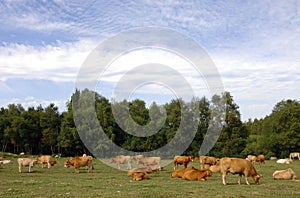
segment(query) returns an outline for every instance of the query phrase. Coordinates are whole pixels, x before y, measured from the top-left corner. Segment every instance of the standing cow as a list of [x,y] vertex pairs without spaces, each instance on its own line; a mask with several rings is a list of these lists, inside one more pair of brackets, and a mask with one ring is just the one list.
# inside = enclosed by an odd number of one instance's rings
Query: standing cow
[[30,173],[31,171],[31,167],[32,169],[34,165],[37,164],[37,160],[36,159],[26,158],[18,158],[17,160],[19,168],[19,173],[21,173],[21,168],[22,166],[26,167],[30,167],[29,168],[28,172]]
[[174,169],[175,171],[178,167],[178,165],[184,165],[184,166],[186,169],[189,162],[193,162],[193,157],[191,156],[175,156],[174,159]]

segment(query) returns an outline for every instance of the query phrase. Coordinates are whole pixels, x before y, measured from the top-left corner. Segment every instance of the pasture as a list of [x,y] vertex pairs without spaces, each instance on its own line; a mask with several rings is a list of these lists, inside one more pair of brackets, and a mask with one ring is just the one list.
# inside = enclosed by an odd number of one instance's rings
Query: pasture
[[[206,182],[190,181],[186,181],[180,178],[174,179],[169,176],[173,169],[173,164],[166,166],[160,173],[152,173],[149,180],[139,181],[132,181],[132,178],[127,176],[127,172],[120,171],[104,164],[94,158],[94,169],[92,173],[87,173],[86,168],[81,168],[79,174],[75,174],[74,167],[66,168],[63,167],[64,161],[68,158],[54,158],[59,162],[53,167],[49,168],[41,168],[41,164],[37,164],[33,169],[33,173],[28,173],[28,168],[22,167],[22,173],[18,173],[17,157],[6,156],[5,159],[11,159],[13,163],[0,167],[0,197],[162,197],[243,197],[300,197],[300,181],[277,181],[272,179],[272,173],[276,170],[291,168],[295,171],[298,177],[300,177],[300,160],[295,160],[290,164],[278,164],[274,161],[268,161],[260,166],[255,164],[257,172],[263,175],[259,185],[254,185],[251,177],[249,179],[251,186],[246,185],[243,177],[241,186],[237,184],[237,175],[228,175],[229,185],[223,186],[221,179],[220,173],[215,173],[212,177],[208,177]],[[188,166],[200,167],[198,160],[189,164]]]

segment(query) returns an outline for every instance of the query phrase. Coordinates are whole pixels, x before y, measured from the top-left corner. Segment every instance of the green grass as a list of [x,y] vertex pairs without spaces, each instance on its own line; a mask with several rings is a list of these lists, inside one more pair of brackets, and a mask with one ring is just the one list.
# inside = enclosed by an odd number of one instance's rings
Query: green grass
[[[39,164],[34,167],[32,173],[28,173],[28,168],[22,167],[22,173],[18,173],[17,158],[13,156],[6,156],[6,159],[11,159],[14,163],[5,165],[0,168],[0,197],[162,197],[238,197],[242,196],[249,197],[300,197],[300,181],[276,181],[272,179],[272,173],[276,170],[292,168],[300,178],[300,160],[295,160],[291,165],[279,165],[272,161],[268,161],[261,166],[255,165],[258,172],[263,175],[259,185],[253,184],[252,178],[250,178],[251,186],[246,185],[243,177],[241,186],[237,184],[237,175],[228,175],[229,185],[223,187],[220,174],[215,174],[211,177],[208,177],[206,182],[190,181],[186,181],[179,178],[175,179],[170,178],[170,174],[173,169],[172,164],[163,168],[165,169],[159,173],[150,174],[150,179],[143,181],[132,181],[132,178],[127,176],[127,172],[117,170],[106,165],[97,160],[94,161],[94,168],[93,173],[87,173],[86,169],[81,168],[79,174],[75,174],[73,168],[64,168],[63,164],[66,158],[56,159],[59,163],[50,169],[44,168]],[[199,167],[199,161],[189,164],[189,166]]]

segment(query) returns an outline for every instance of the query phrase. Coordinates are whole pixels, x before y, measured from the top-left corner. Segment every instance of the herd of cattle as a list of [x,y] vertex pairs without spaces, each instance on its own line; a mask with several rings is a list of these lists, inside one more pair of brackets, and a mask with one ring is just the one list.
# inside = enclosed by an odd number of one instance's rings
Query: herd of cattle
[[[206,181],[206,177],[212,176],[213,173],[221,173],[223,185],[227,185],[227,173],[238,174],[238,184],[241,184],[241,177],[244,176],[247,184],[250,185],[248,178],[251,176],[257,185],[262,175],[257,172],[254,166],[255,163],[261,164],[265,162],[265,158],[264,155],[260,155],[256,156],[252,155],[248,155],[246,159],[238,158],[228,158],[230,157],[217,158],[210,156],[201,156],[197,158],[193,158],[192,156],[175,156],[173,160],[174,166],[174,170],[171,174],[171,178],[180,178],[187,180]],[[110,159],[109,163],[115,163],[120,170],[120,165],[127,165],[128,170],[127,175],[133,177],[133,180],[138,181],[149,179],[149,173],[157,172],[162,170],[161,161],[161,157],[145,157],[141,155],[129,156],[120,155]],[[34,165],[41,162],[43,168],[44,166],[49,168],[57,163],[50,155],[45,155],[34,158],[18,158],[17,161],[20,174],[23,166],[28,168],[28,172],[30,172]],[[87,171],[91,172],[93,168],[93,157],[84,154],[83,156],[75,157],[69,159],[65,161],[64,166],[67,168],[73,166],[75,170],[75,173],[79,173],[80,167],[87,167]],[[273,173],[273,179],[276,180],[285,179],[283,180],[297,179],[295,172],[290,168],[283,170],[278,170]],[[276,161],[279,164],[285,163],[288,164],[297,157],[300,161],[300,153],[296,152],[290,154],[290,159],[280,159]],[[195,160],[200,160],[200,169],[193,167],[187,167],[189,163]],[[132,168],[131,164],[135,160],[137,164],[141,164],[144,166],[140,168]],[[0,164],[7,164],[11,162],[11,160],[6,160],[0,157]],[[184,169],[178,169],[178,165],[184,166]]]

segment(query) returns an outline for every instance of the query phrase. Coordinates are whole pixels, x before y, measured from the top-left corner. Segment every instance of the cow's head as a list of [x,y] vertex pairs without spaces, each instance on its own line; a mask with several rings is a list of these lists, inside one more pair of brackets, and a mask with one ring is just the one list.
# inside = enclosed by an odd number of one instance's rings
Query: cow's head
[[259,179],[263,176],[259,174],[257,174],[253,176],[253,181],[254,179],[255,184],[259,184]]

